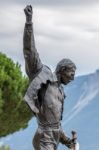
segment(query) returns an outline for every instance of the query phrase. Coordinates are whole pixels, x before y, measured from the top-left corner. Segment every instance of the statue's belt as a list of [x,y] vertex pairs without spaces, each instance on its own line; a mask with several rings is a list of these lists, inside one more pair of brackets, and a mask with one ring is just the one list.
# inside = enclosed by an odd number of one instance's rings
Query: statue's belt
[[44,124],[42,123],[38,123],[38,127],[45,130],[52,129],[60,129],[61,123],[60,125],[60,121],[59,123],[48,123]]

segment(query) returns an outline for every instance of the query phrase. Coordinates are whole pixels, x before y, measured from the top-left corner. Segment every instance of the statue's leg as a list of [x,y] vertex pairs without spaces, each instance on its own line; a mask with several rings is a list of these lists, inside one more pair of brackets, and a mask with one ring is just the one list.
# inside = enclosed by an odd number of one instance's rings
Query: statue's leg
[[54,137],[53,132],[52,130],[42,130],[41,136],[40,139],[40,150],[57,150],[57,143]]
[[52,143],[40,142],[40,150],[56,150],[55,145]]
[[59,143],[60,133],[59,129],[51,130],[45,130],[38,128],[38,130],[37,130],[33,140],[33,145],[35,150],[57,150],[58,145]]
[[56,147],[56,143],[54,141],[52,134],[52,132],[47,132],[49,131],[46,132],[42,130],[41,132],[39,129],[38,129],[33,139],[33,146],[35,150],[56,150],[57,148]]
[[47,142],[45,141],[47,140],[43,138],[43,139],[39,136],[40,135],[36,133],[33,140],[33,146],[35,150],[56,150],[55,145],[56,144],[49,142],[51,141]]

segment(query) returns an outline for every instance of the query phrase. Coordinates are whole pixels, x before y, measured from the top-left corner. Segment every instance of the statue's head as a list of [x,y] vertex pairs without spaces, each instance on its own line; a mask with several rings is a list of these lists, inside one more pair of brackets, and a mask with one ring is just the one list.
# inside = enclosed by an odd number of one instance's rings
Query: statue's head
[[62,59],[57,65],[56,70],[55,70],[59,83],[61,83],[65,85],[72,81],[73,79],[74,81],[74,77],[76,69],[76,65],[69,59]]

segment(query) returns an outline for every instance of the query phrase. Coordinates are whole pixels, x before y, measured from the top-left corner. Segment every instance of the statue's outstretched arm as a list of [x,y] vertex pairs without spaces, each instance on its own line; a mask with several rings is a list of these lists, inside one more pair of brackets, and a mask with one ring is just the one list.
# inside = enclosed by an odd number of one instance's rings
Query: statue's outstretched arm
[[33,14],[32,7],[31,5],[28,5],[24,10],[26,17],[26,21],[24,30],[23,45],[23,49],[25,61],[25,64],[26,72],[30,80],[32,80],[37,74],[41,69],[42,68],[42,64],[36,49],[35,47],[35,43],[33,31],[32,15]]

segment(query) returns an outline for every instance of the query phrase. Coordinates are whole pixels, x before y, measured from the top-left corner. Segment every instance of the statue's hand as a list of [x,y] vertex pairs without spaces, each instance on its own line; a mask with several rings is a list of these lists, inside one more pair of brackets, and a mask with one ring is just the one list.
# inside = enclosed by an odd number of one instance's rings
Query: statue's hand
[[26,22],[32,22],[32,13],[33,15],[32,6],[31,5],[27,5],[24,10],[26,17]]
[[67,140],[65,144],[69,149],[70,149],[74,148],[74,144],[75,144],[73,140],[74,139],[67,138]]

